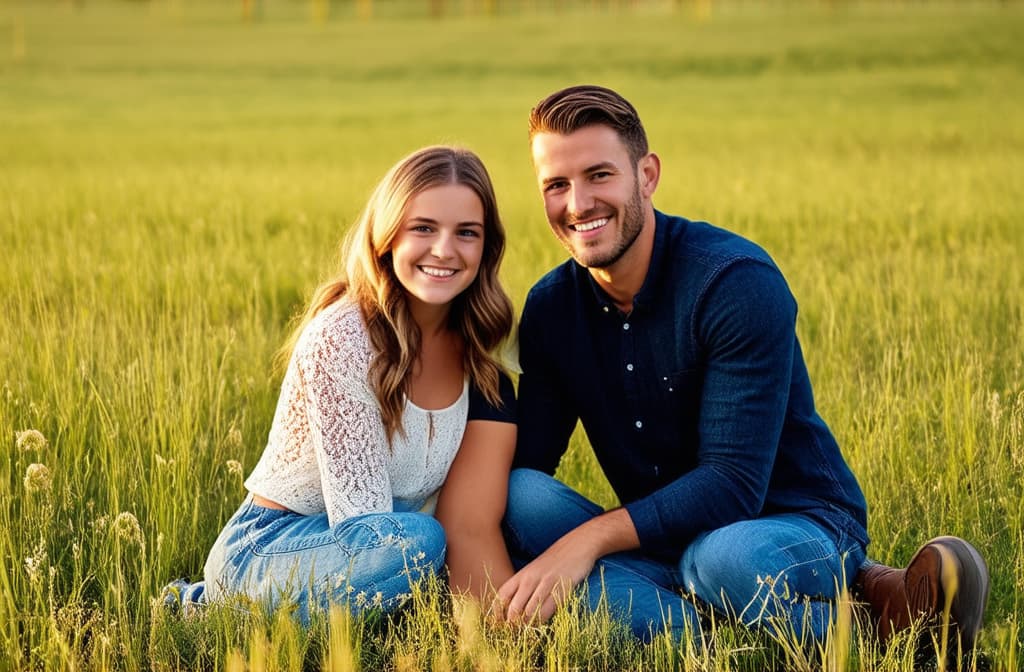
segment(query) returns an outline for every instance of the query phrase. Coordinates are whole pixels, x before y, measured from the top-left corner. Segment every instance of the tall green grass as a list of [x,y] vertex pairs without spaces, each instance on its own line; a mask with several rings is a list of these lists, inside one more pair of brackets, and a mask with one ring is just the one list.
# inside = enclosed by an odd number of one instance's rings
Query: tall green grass
[[[255,465],[268,432],[279,383],[270,361],[307,294],[337,260],[336,244],[387,166],[421,144],[456,141],[478,150],[493,174],[510,240],[502,277],[518,305],[534,280],[564,256],[547,231],[528,160],[524,121],[530,105],[557,87],[585,81],[616,87],[638,106],[665,169],[655,204],[667,211],[718,223],[761,242],[778,261],[800,303],[799,330],[822,411],[869,497],[873,557],[899,564],[925,539],[943,532],[965,536],[983,550],[992,572],[992,595],[979,650],[991,669],[1012,670],[1021,664],[1024,575],[1024,206],[1024,13],[1017,4],[721,4],[657,2],[444,3],[445,17],[431,18],[428,3],[373,3],[373,19],[362,19],[355,3],[263,2],[262,13],[244,21],[239,3],[107,2],[0,4],[0,446],[0,669],[160,668],[501,669],[910,669],[915,663],[907,640],[882,653],[856,619],[821,648],[718,624],[707,648],[676,648],[665,638],[640,648],[608,617],[569,610],[547,627],[511,632],[489,626],[436,591],[420,592],[411,611],[395,621],[330,614],[304,632],[279,615],[221,607],[186,620],[152,609],[151,601],[170,578],[197,575],[220,527],[243,497],[242,476]],[[562,465],[561,476],[605,506],[616,503],[580,434]],[[46,447],[21,450],[18,432],[41,431]]]

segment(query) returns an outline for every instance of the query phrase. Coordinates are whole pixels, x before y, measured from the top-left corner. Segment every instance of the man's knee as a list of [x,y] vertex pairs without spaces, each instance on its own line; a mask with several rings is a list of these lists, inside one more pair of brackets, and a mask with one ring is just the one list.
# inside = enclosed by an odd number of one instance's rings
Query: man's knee
[[684,552],[680,567],[685,587],[694,591],[702,599],[715,604],[724,595],[733,600],[750,599],[765,592],[790,591],[807,596],[829,598],[834,597],[837,575],[842,573],[842,562],[834,545],[824,537],[806,533],[802,530],[759,525],[759,521],[745,521],[702,535]]
[[603,511],[600,507],[551,476],[539,471],[528,469],[516,469],[510,473],[508,499],[503,527],[512,552],[521,555],[523,560],[531,559],[543,551],[562,536]]

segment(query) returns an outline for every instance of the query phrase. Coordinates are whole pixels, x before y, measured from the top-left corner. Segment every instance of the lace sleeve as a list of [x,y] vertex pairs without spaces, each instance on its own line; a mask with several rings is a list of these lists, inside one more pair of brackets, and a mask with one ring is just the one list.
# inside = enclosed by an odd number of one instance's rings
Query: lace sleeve
[[368,337],[358,310],[353,307],[332,312],[311,323],[297,345],[295,354],[309,426],[309,438],[315,453],[322,487],[324,502],[330,526],[356,514],[392,511],[392,495],[388,467],[388,446],[377,403],[366,381],[371,353]]

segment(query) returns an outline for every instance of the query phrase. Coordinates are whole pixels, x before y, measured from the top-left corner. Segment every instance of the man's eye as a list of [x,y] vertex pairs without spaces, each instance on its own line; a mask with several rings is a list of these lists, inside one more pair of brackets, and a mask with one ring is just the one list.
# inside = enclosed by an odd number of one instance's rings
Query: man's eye
[[552,182],[545,185],[544,191],[547,192],[555,191],[559,189],[564,188],[565,184],[564,182]]

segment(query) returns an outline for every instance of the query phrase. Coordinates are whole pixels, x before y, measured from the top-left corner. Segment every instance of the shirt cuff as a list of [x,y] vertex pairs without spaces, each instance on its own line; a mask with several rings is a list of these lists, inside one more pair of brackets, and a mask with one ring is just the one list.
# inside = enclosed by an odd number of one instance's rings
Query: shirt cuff
[[664,542],[665,532],[659,516],[656,505],[647,498],[642,498],[624,506],[632,521],[641,545],[641,549],[648,551],[664,551]]

